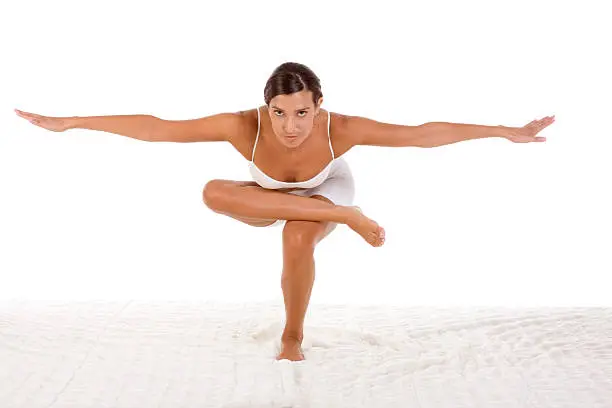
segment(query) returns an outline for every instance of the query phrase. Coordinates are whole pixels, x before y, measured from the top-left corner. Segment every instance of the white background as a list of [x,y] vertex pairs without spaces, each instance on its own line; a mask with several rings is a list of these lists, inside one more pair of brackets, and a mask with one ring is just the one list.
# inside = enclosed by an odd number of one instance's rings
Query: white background
[[14,108],[49,116],[86,116],[148,114],[165,119],[190,119],[262,106],[264,84],[275,67],[288,60],[306,64],[321,78],[326,110],[411,126],[433,121],[493,125],[518,126],[554,113],[557,122],[540,133],[548,142],[521,144],[498,138],[472,140],[430,149],[356,146],[345,155],[357,182],[356,204],[386,229],[386,245],[374,249],[346,226],[340,226],[316,248],[316,279],[311,302],[464,305],[610,305],[611,244],[610,155],[611,64],[605,57],[611,30],[602,3],[586,2],[579,7],[541,1],[485,2],[378,2],[365,4],[333,2],[163,2],[112,2],[22,1],[3,6],[0,114],[0,298],[90,299],[213,299],[225,301],[282,300],[280,281],[282,263],[281,228],[255,228],[213,212],[202,203],[202,188],[209,179],[250,180],[247,163],[229,143],[148,143],[115,134],[79,129],[56,133],[34,126],[14,113]]

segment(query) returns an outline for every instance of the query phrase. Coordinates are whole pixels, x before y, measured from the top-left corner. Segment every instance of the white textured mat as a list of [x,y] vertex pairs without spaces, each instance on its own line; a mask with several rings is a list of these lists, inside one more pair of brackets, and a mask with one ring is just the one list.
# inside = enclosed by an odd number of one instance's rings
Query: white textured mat
[[307,361],[295,363],[275,360],[285,316],[282,303],[224,304],[208,302],[161,302],[146,301],[110,302],[0,301],[0,408],[143,407],[428,407],[589,407],[612,407],[612,308],[466,308],[324,306],[311,303],[305,326],[304,353]]

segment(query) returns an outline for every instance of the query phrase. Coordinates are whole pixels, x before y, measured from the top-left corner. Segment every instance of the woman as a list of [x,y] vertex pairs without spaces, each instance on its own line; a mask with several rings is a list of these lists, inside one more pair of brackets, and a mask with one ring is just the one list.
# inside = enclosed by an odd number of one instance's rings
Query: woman
[[223,113],[197,119],[173,121],[146,115],[133,115],[86,117],[49,117],[18,111],[18,115],[43,128],[54,131],[78,128],[97,130],[123,135],[145,141],[184,142],[228,141],[248,160],[253,181],[210,180],[203,189],[203,201],[212,210],[253,226],[283,225],[283,269],[281,281],[286,313],[286,324],[281,337],[282,348],[276,359],[304,360],[301,348],[304,320],[314,281],[314,250],[316,245],[340,223],[345,224],[360,235],[372,246],[381,246],[385,239],[385,230],[353,205],[354,185],[350,170],[342,155],[355,145],[433,147],[470,139],[498,136],[517,142],[545,141],[537,133],[554,121],[554,116],[534,121],[521,128],[432,122],[417,126],[408,126],[383,123],[362,117],[333,114],[321,108],[323,98],[319,79],[308,67],[297,63],[287,62],[276,68],[267,82],[264,91],[265,105],[255,109],[233,113]]

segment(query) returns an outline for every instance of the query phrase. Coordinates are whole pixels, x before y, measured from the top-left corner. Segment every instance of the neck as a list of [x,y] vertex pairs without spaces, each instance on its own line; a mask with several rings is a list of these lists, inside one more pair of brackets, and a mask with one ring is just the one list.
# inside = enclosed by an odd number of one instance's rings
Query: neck
[[275,149],[281,154],[289,156],[298,155],[304,150],[304,146],[307,142],[311,135],[308,135],[304,141],[297,146],[289,146],[285,145],[278,141],[276,137],[273,144]]

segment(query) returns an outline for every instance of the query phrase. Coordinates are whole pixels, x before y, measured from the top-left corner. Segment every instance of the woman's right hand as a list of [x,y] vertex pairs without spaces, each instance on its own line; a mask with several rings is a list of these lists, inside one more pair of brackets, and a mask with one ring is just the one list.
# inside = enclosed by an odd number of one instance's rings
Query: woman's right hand
[[70,123],[71,118],[67,117],[51,117],[25,112],[15,109],[17,115],[29,121],[33,124],[46,129],[57,132],[62,132],[66,130],[71,128]]

